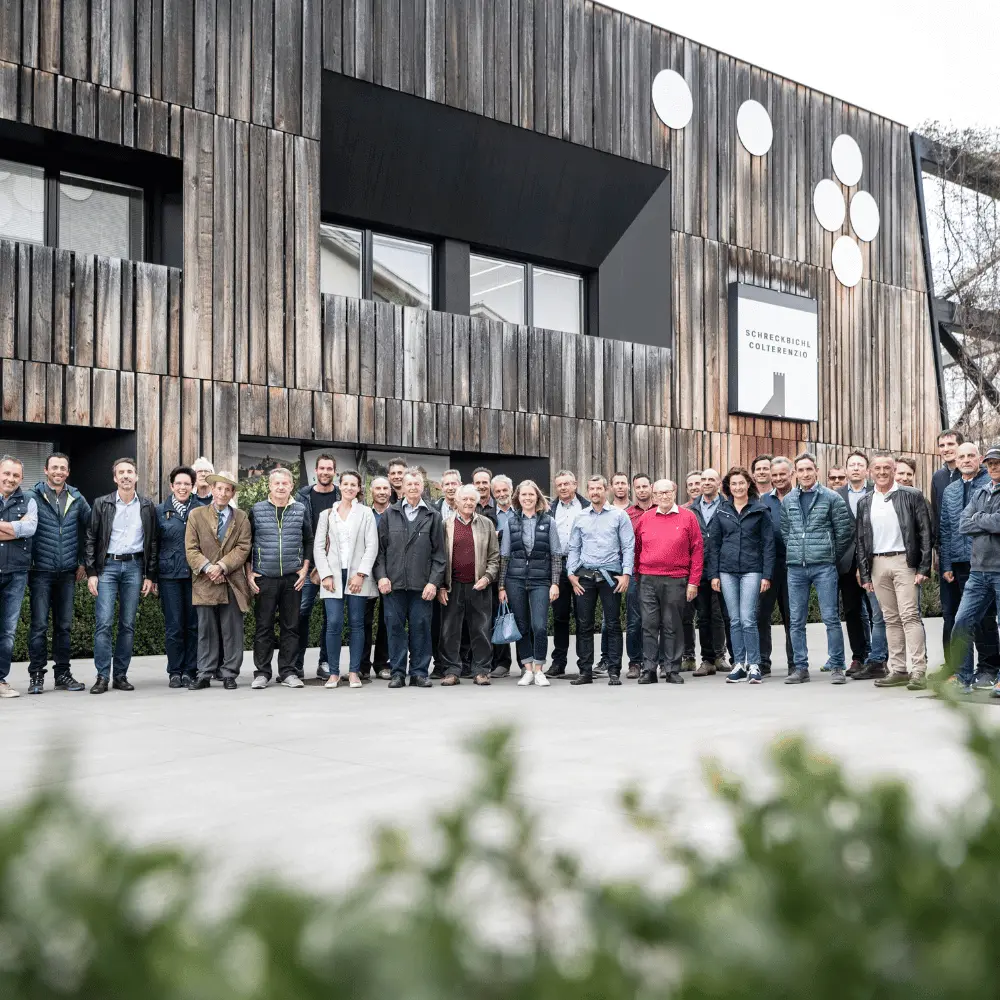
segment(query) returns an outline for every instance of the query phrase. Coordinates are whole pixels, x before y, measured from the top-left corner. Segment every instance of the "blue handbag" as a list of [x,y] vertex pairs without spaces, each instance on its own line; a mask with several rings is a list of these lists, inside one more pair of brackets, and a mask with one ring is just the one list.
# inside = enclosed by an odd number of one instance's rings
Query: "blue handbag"
[[514,614],[510,610],[508,602],[504,601],[500,605],[493,630],[492,641],[493,645],[504,645],[521,640],[521,634],[517,626]]

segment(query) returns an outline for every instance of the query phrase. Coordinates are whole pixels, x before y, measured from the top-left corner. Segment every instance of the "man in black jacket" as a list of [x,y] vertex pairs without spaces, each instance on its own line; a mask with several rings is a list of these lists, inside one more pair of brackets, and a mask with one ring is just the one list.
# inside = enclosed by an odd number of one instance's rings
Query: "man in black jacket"
[[[134,689],[126,677],[132,654],[135,621],[140,596],[148,596],[154,589],[158,571],[158,538],[156,509],[153,501],[137,493],[137,467],[133,458],[118,458],[111,467],[118,490],[95,500],[86,539],[85,565],[90,593],[96,598],[94,652],[97,679],[91,689],[93,695],[107,692],[113,664],[114,674],[112,685],[116,690],[129,691]],[[118,631],[112,655],[112,638],[116,600],[118,604]]]
[[[889,651],[889,673],[875,682],[878,687],[908,686],[913,691],[926,687],[926,649],[917,588],[930,575],[933,539],[930,516],[923,495],[914,488],[898,486],[894,479],[895,461],[889,452],[876,452],[870,465],[875,489],[860,500],[856,516],[856,553],[862,587],[875,593],[883,610]],[[911,671],[907,673],[907,651],[910,657]]]
[[388,687],[399,688],[404,686],[409,652],[410,686],[432,687],[428,672],[431,655],[431,634],[432,602],[444,581],[445,555],[441,515],[423,500],[424,476],[418,469],[406,470],[403,480],[404,499],[388,508],[378,524],[379,549],[374,568],[385,611],[392,676]]
[[[957,465],[957,450],[964,442],[964,437],[960,432],[947,428],[940,433],[937,440],[938,450],[943,465],[933,473],[930,494],[932,513],[932,524],[935,541],[935,550],[940,560],[940,523],[944,490],[953,482],[961,478],[961,472]],[[956,597],[951,587],[940,587],[940,598],[942,613],[942,639],[945,650],[949,648],[951,634],[958,608]]]
[[[710,578],[704,572],[696,603],[698,618],[698,630],[702,661],[692,675],[697,677],[715,674],[718,668],[725,668],[727,645],[731,646],[729,639],[729,617],[722,595],[712,589]],[[721,503],[721,477],[715,469],[709,468],[702,471],[701,494],[691,502],[690,507],[699,523],[705,551],[709,550],[709,537],[711,521]]]

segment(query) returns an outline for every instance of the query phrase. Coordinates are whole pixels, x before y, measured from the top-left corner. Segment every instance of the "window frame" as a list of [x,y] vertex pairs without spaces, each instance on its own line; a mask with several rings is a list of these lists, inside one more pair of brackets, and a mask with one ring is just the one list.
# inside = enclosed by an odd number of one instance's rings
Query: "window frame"
[[[535,328],[535,296],[534,285],[536,269],[550,274],[561,275],[578,279],[580,288],[579,305],[580,328],[579,333],[573,335],[586,336],[590,334],[587,311],[587,274],[579,271],[549,264],[536,264],[528,260],[501,256],[491,251],[471,247],[469,256],[470,310],[471,315],[471,285],[472,277],[471,266],[473,257],[488,260],[498,264],[515,265],[524,269],[524,301],[523,305],[525,321],[523,325]],[[569,333],[572,331],[557,331]]]
[[[123,186],[142,193],[142,240],[139,255],[116,259],[127,259],[133,262],[152,262],[155,230],[154,207],[162,198],[162,194],[148,184],[138,183],[123,171],[112,166],[110,170],[104,165],[90,157],[75,157],[71,168],[65,161],[70,154],[63,150],[33,147],[22,143],[5,141],[0,156],[2,160],[41,169],[43,173],[43,239],[41,245],[32,240],[17,240],[54,249],[64,249],[59,244],[60,210],[60,183],[75,184],[73,178],[77,178],[76,186],[89,186],[96,190],[125,195],[117,189]],[[87,251],[70,250],[76,254]]]
[[[376,236],[406,242],[428,248],[430,252],[430,285],[428,290],[430,302],[428,310],[435,310],[438,294],[435,278],[437,262],[438,247],[432,239],[420,238],[408,233],[395,231],[390,228],[376,228],[346,220],[327,218],[320,220],[320,228],[327,227],[352,231],[361,233],[360,287],[361,291],[360,299],[374,301],[374,242]],[[342,294],[337,292],[325,292],[322,294]]]

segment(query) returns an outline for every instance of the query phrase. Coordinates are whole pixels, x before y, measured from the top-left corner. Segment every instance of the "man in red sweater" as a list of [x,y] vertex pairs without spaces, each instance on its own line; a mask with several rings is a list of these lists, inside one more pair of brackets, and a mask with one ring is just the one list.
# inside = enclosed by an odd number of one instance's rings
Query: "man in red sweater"
[[691,511],[676,505],[677,487],[671,480],[658,480],[653,487],[654,510],[638,519],[635,526],[635,573],[639,580],[639,595],[642,620],[644,665],[639,684],[656,683],[661,630],[663,634],[666,683],[681,684],[680,666],[683,650],[683,614],[686,604],[696,598],[702,573],[704,553],[702,535],[697,519]]

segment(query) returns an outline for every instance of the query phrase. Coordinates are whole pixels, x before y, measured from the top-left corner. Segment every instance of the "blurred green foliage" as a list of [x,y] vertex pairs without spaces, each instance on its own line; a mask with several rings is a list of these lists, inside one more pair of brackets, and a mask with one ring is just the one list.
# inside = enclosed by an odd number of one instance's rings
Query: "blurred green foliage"
[[352,890],[324,898],[270,880],[248,885],[228,909],[205,904],[210,879],[201,862],[181,850],[130,847],[88,810],[52,790],[0,815],[0,995],[6,1000],[307,1000],[349,996],[353,1000],[710,1000],[913,1000],[971,1000],[1000,994],[994,936],[1000,921],[1000,738],[969,719],[967,745],[981,776],[983,789],[957,810],[928,824],[903,783],[886,779],[862,787],[848,780],[837,763],[793,737],[779,741],[769,753],[775,779],[768,794],[751,795],[740,779],[709,764],[706,780],[732,820],[736,845],[720,860],[673,841],[669,816],[646,805],[635,790],[622,795],[627,816],[662,850],[663,866],[634,880],[603,880],[588,873],[568,850],[550,851],[541,821],[518,791],[514,737],[510,730],[490,730],[470,743],[480,770],[474,786],[434,819],[434,835],[415,845],[391,827],[377,832],[375,861]]

